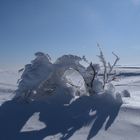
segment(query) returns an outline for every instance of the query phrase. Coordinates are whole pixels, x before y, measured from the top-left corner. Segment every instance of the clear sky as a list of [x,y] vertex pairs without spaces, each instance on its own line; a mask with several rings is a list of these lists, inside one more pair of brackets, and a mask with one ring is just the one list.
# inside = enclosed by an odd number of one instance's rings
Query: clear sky
[[81,56],[86,55],[88,59],[94,62],[98,59],[96,56],[99,52],[97,46],[96,48],[96,43],[99,42],[108,60],[111,60],[112,58],[111,52],[114,51],[121,57],[120,64],[125,65],[140,65],[140,0],[0,0],[0,68],[7,67],[16,68],[22,66],[30,61],[36,51],[42,51],[50,54],[54,59],[59,56],[63,54],[76,54]]

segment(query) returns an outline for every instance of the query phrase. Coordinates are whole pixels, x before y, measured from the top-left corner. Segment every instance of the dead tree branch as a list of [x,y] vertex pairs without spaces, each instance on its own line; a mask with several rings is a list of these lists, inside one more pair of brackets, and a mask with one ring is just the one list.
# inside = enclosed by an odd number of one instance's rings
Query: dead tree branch
[[90,66],[92,68],[93,72],[93,76],[90,84],[91,88],[93,87],[93,83],[96,76],[96,71],[91,61]]
[[109,76],[113,70],[113,69],[116,65],[117,63],[120,59],[113,51],[112,53],[116,58],[113,64],[112,65],[109,63],[108,62],[109,66],[109,72],[107,74],[107,82],[109,82]]
[[107,63],[101,48],[99,44],[97,42],[97,47],[98,47],[100,51],[100,55],[98,56],[100,60],[103,65],[104,69],[103,76],[103,88],[104,88],[107,81]]

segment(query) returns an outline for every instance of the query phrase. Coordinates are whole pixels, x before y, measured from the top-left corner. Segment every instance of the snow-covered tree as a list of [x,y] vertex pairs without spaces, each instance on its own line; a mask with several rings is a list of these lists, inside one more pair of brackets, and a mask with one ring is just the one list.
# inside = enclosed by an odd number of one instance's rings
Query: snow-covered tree
[[[112,66],[109,62],[109,68],[108,66],[103,53],[101,49],[100,48],[100,53],[99,57],[104,66],[103,81],[101,80],[101,76],[98,75],[100,71],[100,67],[99,64],[93,64],[92,62],[88,62],[88,61],[85,56],[81,57],[74,55],[64,55],[60,57],[53,63],[51,61],[51,57],[47,54],[40,52],[35,53],[36,58],[29,64],[25,65],[25,68],[19,71],[23,71],[21,78],[19,81],[18,88],[16,91],[16,96],[14,97],[18,99],[33,100],[44,100],[50,102],[60,102],[66,104],[68,103],[75,98],[82,96],[82,95],[91,96],[104,93],[109,91],[113,94],[115,94],[115,90],[114,86],[109,82],[111,82],[110,78],[110,74],[119,59],[115,53],[116,59],[113,65]],[[88,67],[86,67],[79,62],[84,61],[88,64]],[[75,75],[72,82],[71,80],[70,80],[72,76],[72,72]],[[79,85],[80,81],[82,83],[82,89]],[[74,82],[79,78],[81,80],[78,82]]]
[[21,97],[19,98],[24,98],[28,97],[33,90],[37,90],[36,89],[41,82],[48,78],[48,77],[52,71],[52,64],[50,60],[50,57],[47,55],[41,52],[36,52],[38,53],[35,53],[36,58],[32,61],[31,62],[30,64],[25,65],[25,69],[24,67],[23,72],[20,79],[18,81],[18,89],[16,90],[16,94],[15,98]]

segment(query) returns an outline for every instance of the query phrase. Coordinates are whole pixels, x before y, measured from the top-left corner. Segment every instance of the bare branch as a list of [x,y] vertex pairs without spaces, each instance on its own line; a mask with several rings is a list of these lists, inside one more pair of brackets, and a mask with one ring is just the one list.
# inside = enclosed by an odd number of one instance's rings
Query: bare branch
[[111,66],[114,67],[120,59],[113,51],[112,53],[116,58],[116,59],[113,65]]
[[109,69],[111,69],[112,66],[111,65],[109,61],[108,64]]
[[113,52],[112,53],[117,59],[121,59]]
[[113,69],[116,65],[117,63],[120,59],[113,51],[112,53],[116,58],[112,66],[110,65],[108,74],[107,75],[107,81],[108,83],[109,76],[113,70]]
[[18,70],[18,74],[19,73],[24,71],[24,68],[20,68],[22,69]]
[[51,60],[51,58],[49,54],[46,54],[46,55],[49,60],[50,62]]
[[92,61],[90,64],[91,69],[92,67],[93,72],[93,76],[90,84],[91,88],[93,87],[93,83],[96,76],[96,71],[94,67],[93,66]]
[[85,63],[90,64],[86,57],[84,56],[83,55],[82,60],[84,60],[84,62],[87,62]]
[[104,69],[103,78],[103,88],[104,88],[107,81],[107,63],[103,53],[99,44],[97,42],[97,47],[98,47],[100,51],[100,55],[98,56],[103,65]]

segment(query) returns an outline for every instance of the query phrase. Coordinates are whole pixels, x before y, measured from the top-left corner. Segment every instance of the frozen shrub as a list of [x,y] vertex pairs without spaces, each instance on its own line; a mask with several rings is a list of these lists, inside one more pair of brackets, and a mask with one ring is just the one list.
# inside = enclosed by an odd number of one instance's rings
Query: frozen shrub
[[[100,71],[100,65],[98,64],[93,64],[92,62],[88,62],[88,61],[85,56],[81,57],[74,55],[64,55],[60,57],[53,63],[51,61],[51,57],[47,54],[40,52],[35,53],[36,58],[29,64],[25,65],[25,68],[20,70],[20,72],[24,71],[23,72],[19,81],[18,88],[16,91],[16,95],[15,98],[27,99],[36,100],[51,100],[57,102],[54,100],[58,99],[64,103],[68,103],[69,102],[73,99],[84,95],[89,96],[91,96],[105,93],[109,93],[113,95],[115,98],[115,87],[111,84],[112,78],[111,80],[110,74],[113,70],[114,67],[119,59],[118,56],[113,53],[116,57],[116,58],[115,62],[111,65],[111,64],[106,62],[104,55],[100,47],[100,53],[99,57],[103,65],[104,69],[103,76],[103,81],[101,74],[100,76],[98,75]],[[86,67],[79,62],[83,61],[87,63],[89,67]],[[82,84],[82,89],[79,85],[79,82],[81,82]],[[69,80],[73,77],[73,81]],[[78,83],[77,79],[81,80],[79,81]],[[125,95],[126,97],[126,92]]]
[[52,63],[51,63],[49,58],[47,57],[49,56],[41,52],[37,52],[39,53],[35,53],[36,58],[32,61],[31,60],[31,64],[28,64],[24,66],[26,67],[22,70],[23,72],[21,76],[21,79],[18,80],[19,84],[18,85],[18,89],[16,91],[16,96],[15,96],[16,98],[20,97],[24,98],[25,96],[29,97],[28,96],[33,90],[37,90],[36,89],[41,82],[48,78],[48,77],[52,71]]

